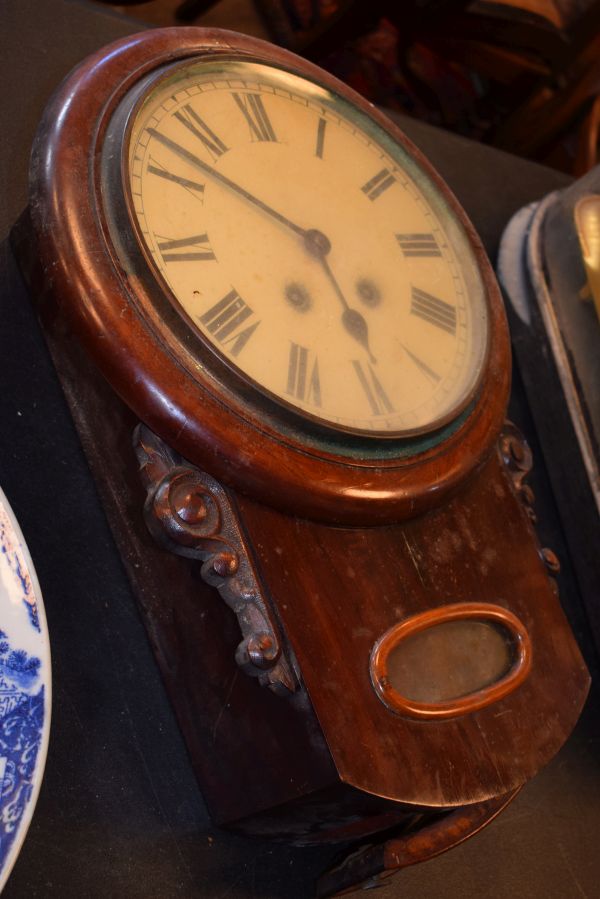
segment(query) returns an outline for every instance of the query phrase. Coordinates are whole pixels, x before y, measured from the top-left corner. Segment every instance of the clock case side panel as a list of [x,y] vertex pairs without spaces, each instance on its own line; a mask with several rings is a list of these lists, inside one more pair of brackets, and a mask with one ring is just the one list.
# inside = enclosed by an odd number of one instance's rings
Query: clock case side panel
[[39,268],[36,278],[50,317],[56,312],[69,318],[74,333],[119,394],[138,416],[182,455],[227,485],[283,510],[334,523],[375,524],[404,518],[433,507],[458,487],[490,454],[503,420],[510,384],[510,351],[502,301],[483,248],[455,199],[421,155],[391,122],[331,77],[325,84],[361,107],[406,148],[442,193],[465,230],[479,264],[488,294],[490,321],[489,353],[479,393],[463,421],[436,445],[409,456],[406,445],[398,443],[398,456],[341,455],[330,449],[315,450],[298,429],[273,429],[259,404],[235,406],[230,389],[221,390],[217,381],[186,369],[184,359],[153,330],[144,311],[150,303],[140,284],[124,272],[108,237],[108,225],[103,211],[99,170],[102,142],[110,117],[122,96],[152,68],[199,53],[238,53],[248,58],[266,59],[318,80],[319,71],[299,58],[258,41],[228,33],[172,28],[117,43],[112,54],[91,58],[67,81],[47,112],[39,132],[32,160],[31,237]]
[[415,809],[353,787],[341,779],[308,696],[303,686],[292,700],[276,695],[240,670],[234,659],[240,636],[238,621],[213,588],[201,579],[199,563],[162,550],[150,535],[142,517],[145,495],[132,442],[136,419],[98,375],[60,320],[45,332],[45,338],[145,624],[147,634],[189,752],[193,768],[212,818],[218,824],[249,835],[290,840],[300,845],[354,841],[412,823]]
[[[329,826],[337,825],[336,811],[342,803],[336,770],[305,691],[299,691],[293,701],[285,701],[242,672],[234,660],[241,633],[235,615],[222,601],[216,589],[202,581],[199,563],[176,556],[156,545],[145,524],[143,514],[145,495],[131,439],[137,420],[97,374],[66,328],[56,327],[44,334],[143,618],[152,648],[183,734],[197,778],[214,822],[255,832],[252,821],[259,812],[262,816],[262,834],[282,835],[279,815],[293,823],[292,833],[308,833],[315,825],[314,815],[297,809],[317,803],[313,796],[321,796],[320,809],[330,808]],[[373,815],[375,802],[368,811]]]

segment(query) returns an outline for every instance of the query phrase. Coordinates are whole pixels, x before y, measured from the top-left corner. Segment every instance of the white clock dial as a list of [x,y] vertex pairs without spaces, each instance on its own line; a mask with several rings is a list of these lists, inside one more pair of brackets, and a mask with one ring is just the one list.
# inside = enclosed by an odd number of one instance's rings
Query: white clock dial
[[128,186],[139,233],[178,310],[218,355],[271,398],[329,426],[358,433],[395,436],[432,430],[456,415],[474,394],[485,359],[489,327],[485,293],[470,244],[443,198],[406,151],[365,115],[320,86],[281,69],[251,62],[206,60],[183,66],[155,81],[138,107],[130,129]]

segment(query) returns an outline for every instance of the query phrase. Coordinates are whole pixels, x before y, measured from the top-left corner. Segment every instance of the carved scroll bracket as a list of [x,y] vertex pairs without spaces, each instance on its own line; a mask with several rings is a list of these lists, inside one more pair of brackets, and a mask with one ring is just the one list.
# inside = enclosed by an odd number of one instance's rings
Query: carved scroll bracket
[[517,494],[521,500],[531,520],[535,524],[536,516],[533,508],[535,497],[532,488],[524,482],[532,469],[533,459],[531,449],[519,430],[512,422],[506,420],[499,441],[499,451],[506,470],[510,476]]
[[201,574],[206,583],[217,588],[221,596],[237,617],[243,638],[236,650],[236,661],[243,671],[278,693],[287,695],[297,690],[298,680],[291,662],[284,652],[278,627],[264,600],[247,547],[237,522],[236,514],[225,490],[216,480],[184,460],[144,425],[139,425],[134,436],[134,444],[147,494],[144,512],[147,526],[158,543],[173,553],[202,561]]
[[[499,440],[498,449],[502,461],[512,481],[515,491],[521,500],[532,523],[536,523],[537,517],[533,507],[535,500],[534,492],[525,481],[532,468],[533,458],[531,450],[527,442],[517,427],[511,421],[505,421]],[[540,555],[550,574],[555,575],[560,571],[560,562],[554,551],[548,548],[540,548]]]

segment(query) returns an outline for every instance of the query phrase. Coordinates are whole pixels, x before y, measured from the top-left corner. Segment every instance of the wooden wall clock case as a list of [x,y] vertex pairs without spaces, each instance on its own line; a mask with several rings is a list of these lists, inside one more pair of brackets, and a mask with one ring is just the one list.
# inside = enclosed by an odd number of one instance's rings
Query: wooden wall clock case
[[[548,574],[556,559],[536,541],[526,474],[532,464],[528,446],[504,419],[510,384],[510,351],[502,301],[479,239],[446,186],[395,125],[331,76],[285,51],[228,32],[168,28],[128,38],[89,58],[67,79],[49,105],[33,150],[30,207],[14,232],[14,244],[35,296],[55,363],[137,596],[202,789],[216,821],[244,831],[310,842],[370,842],[321,881],[323,896],[388,870],[424,860],[461,841],[490,821],[563,744],[579,715],[589,679]],[[126,213],[119,221],[120,238],[106,206],[106,145],[124,98],[161,67],[198,57],[268,64],[310,80],[347,102],[395,140],[439,193],[469,245],[485,287],[490,342],[476,387],[450,421],[441,422],[433,433],[385,436],[332,429],[256,388],[182,318]],[[511,645],[508,670],[466,694],[411,699],[388,676],[388,658],[400,640],[463,623],[486,624]],[[117,244],[122,240],[137,254],[135,263]]]

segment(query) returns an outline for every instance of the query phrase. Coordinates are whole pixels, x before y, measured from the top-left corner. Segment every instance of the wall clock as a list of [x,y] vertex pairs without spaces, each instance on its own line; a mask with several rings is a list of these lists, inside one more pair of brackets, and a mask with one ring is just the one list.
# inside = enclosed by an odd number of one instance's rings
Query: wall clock
[[588,676],[547,572],[556,560],[537,544],[526,474],[531,464],[528,446],[504,419],[510,381],[509,343],[500,295],[479,240],[451,193],[415,148],[387,118],[325,72],[280,49],[227,32],[169,28],[119,41],[82,64],[64,83],[47,108],[33,150],[30,206],[15,234],[15,244],[37,300],[57,368],[107,506],[198,775],[216,820],[247,832],[294,838],[301,842],[370,840],[321,884],[322,895],[395,867],[433,856],[486,824],[566,740],[586,696]]

